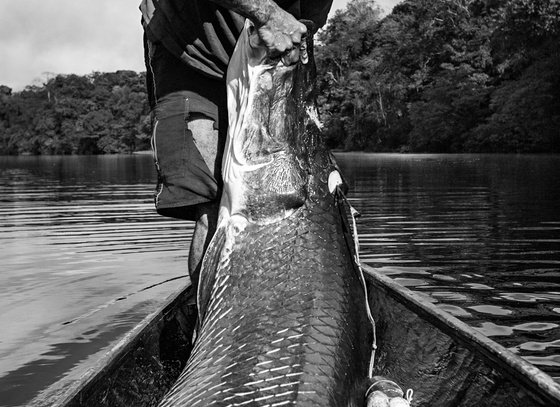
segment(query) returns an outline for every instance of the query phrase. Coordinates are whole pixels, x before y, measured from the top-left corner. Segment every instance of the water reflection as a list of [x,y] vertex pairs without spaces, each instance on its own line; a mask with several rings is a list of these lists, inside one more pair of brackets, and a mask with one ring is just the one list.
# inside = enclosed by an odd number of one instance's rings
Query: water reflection
[[546,344],[560,336],[558,307],[560,303],[560,180],[560,157],[459,155],[394,155],[340,154],[339,162],[350,186],[352,203],[362,215],[358,220],[361,239],[362,260],[397,279],[402,284],[427,295],[441,307],[535,363],[551,374],[560,377],[560,368],[555,347],[544,346],[538,359],[521,344],[536,341]]
[[170,221],[155,214],[153,208],[154,169],[151,157],[122,157],[0,157],[0,247],[3,263],[0,279],[1,334],[0,347],[0,404],[9,406],[24,405],[40,391],[63,375],[84,373],[76,370],[80,361],[95,357],[162,303],[167,296],[186,283],[186,255],[192,229],[191,223]]
[[[0,157],[0,252],[4,261],[0,274],[0,327],[0,405],[21,405],[62,375],[80,375],[76,367],[81,360],[92,360],[183,284],[192,224],[163,218],[154,213],[152,201],[155,173],[151,156],[84,157]],[[559,157],[386,155],[341,154],[337,157],[351,191],[350,200],[361,214],[358,225],[361,238],[361,258],[432,301],[554,375],[560,376],[559,344],[560,330],[560,174]]]

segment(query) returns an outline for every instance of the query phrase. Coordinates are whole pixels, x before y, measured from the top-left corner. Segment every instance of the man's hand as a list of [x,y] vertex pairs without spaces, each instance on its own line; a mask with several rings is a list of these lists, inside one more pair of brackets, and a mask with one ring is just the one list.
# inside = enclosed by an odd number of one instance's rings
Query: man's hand
[[307,31],[306,26],[298,21],[295,17],[281,8],[272,0],[210,0],[222,6],[237,12],[243,16],[249,18],[256,26],[258,36],[263,44],[267,47],[269,55],[273,57],[282,56],[282,60],[286,66],[295,63],[299,60],[299,46],[303,36]]
[[282,60],[285,65],[290,65],[296,63],[299,58],[299,53],[297,50],[302,40],[302,36],[306,34],[307,30],[306,26],[295,19],[295,17],[278,7],[274,12],[270,14],[268,20],[262,25],[257,25],[257,33],[262,42],[267,48],[270,55],[274,57],[282,55]]

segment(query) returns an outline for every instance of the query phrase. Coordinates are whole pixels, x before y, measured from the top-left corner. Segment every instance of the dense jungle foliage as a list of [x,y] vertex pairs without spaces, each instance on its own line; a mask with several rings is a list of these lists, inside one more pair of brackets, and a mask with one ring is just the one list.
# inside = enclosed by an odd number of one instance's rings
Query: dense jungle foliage
[[149,111],[145,86],[145,73],[138,73],[131,71],[118,71],[114,73],[93,73],[87,76],[67,75],[50,75],[42,85],[29,86],[21,92],[14,93],[6,86],[0,86],[0,154],[82,154],[127,153],[150,148],[150,128]]
[[[344,11],[338,11],[317,37],[316,57],[318,67],[319,107],[330,147],[349,150],[420,152],[560,152],[560,0],[404,0],[395,7],[392,13],[384,17],[374,0],[352,0]],[[131,152],[149,148],[150,125],[143,73],[119,71],[115,73],[95,73],[86,76],[68,75],[49,75],[42,83],[13,94],[7,86],[0,86],[0,154],[86,154]]]
[[374,1],[352,0],[345,11],[337,12],[319,38],[322,45],[317,51],[321,94],[319,103],[326,131],[332,147],[378,151],[449,152],[560,152],[560,0],[405,0],[398,4],[388,16],[382,18]]

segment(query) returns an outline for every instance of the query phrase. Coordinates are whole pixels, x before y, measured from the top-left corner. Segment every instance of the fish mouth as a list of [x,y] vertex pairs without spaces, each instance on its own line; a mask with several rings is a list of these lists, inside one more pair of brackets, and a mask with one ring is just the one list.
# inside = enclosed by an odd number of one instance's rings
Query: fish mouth
[[[314,81],[315,68],[312,55],[312,36],[304,36],[301,43],[281,55],[272,55],[260,41],[254,26],[248,19],[245,28],[238,41],[237,47],[244,47],[245,52],[235,53],[229,65],[240,69],[228,69],[228,111],[230,123],[223,162],[224,192],[222,199],[222,209],[230,215],[240,214],[255,222],[268,222],[286,217],[304,204],[308,196],[308,183],[311,176],[310,163],[310,153],[313,147],[313,138],[308,135],[319,132],[314,95],[315,88]],[[312,23],[309,23],[308,32],[313,32]]]

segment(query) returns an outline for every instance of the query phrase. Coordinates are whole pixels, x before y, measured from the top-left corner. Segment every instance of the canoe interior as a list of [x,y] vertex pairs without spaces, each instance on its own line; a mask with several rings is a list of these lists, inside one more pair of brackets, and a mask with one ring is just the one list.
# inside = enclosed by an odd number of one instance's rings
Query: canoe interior
[[[413,407],[501,406],[505,407],[560,406],[560,386],[544,373],[420,297],[386,277],[365,266],[366,279],[368,283],[369,300],[377,328],[377,345],[375,373],[395,380],[404,389],[413,389]],[[35,399],[31,406],[84,406],[139,407],[155,405],[178,377],[191,351],[191,339],[196,321],[193,290],[188,286],[184,291],[170,298],[161,311],[147,318],[81,378],[68,383],[63,381],[53,386]]]
[[369,299],[377,329],[376,374],[388,377],[400,384],[403,389],[414,389],[413,406],[423,407],[500,406],[560,406],[560,386],[549,376],[540,370],[435,306],[425,299],[396,283],[388,277],[380,274],[365,265],[366,278],[370,284]]

